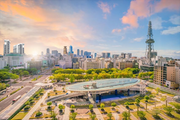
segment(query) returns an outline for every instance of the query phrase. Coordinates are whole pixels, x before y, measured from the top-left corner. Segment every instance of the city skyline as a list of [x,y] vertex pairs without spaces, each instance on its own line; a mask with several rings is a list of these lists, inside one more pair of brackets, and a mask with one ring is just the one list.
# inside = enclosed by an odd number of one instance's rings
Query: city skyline
[[20,43],[25,43],[25,54],[31,54],[45,52],[47,48],[63,53],[63,47],[72,45],[75,52],[78,49],[85,51],[89,51],[92,53],[99,53],[107,51],[113,54],[125,52],[134,54],[132,56],[145,57],[146,42],[148,31],[148,20],[152,21],[154,44],[154,50],[158,52],[158,56],[180,58],[180,19],[180,0],[173,0],[173,2],[167,0],[153,1],[148,0],[120,1],[115,0],[113,1],[91,1],[85,0],[76,2],[71,0],[65,1],[55,1],[51,2],[46,0],[42,1],[28,1],[23,0],[17,1],[8,1],[0,1],[0,12],[1,16],[0,24],[1,28],[0,33],[0,43],[1,45],[0,54],[3,54],[3,50],[4,40],[6,39],[11,41],[10,52],[13,52],[13,46]]

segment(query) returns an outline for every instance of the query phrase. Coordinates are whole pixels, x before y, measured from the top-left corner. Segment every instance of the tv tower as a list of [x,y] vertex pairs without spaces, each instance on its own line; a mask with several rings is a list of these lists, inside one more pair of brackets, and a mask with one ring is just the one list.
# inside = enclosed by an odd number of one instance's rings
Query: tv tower
[[149,21],[148,29],[148,33],[146,43],[147,44],[146,49],[146,54],[148,59],[148,63],[151,67],[152,63],[151,58],[153,57],[152,52],[153,51],[154,53],[154,47],[153,43],[155,42],[153,38],[152,29],[151,21]]

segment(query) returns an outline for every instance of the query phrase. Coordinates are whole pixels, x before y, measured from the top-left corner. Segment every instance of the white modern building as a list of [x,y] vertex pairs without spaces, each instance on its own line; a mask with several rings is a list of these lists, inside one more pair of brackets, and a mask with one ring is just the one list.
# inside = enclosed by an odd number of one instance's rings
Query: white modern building
[[8,40],[4,40],[4,55],[11,53],[10,52],[10,41]]
[[6,65],[7,67],[7,63],[5,59],[4,58],[0,58],[0,69],[3,69]]
[[13,46],[13,53],[18,53],[22,55],[24,55],[24,44],[22,43],[18,44]]
[[4,58],[7,62],[7,64],[11,67],[18,66],[16,67],[20,66],[24,66],[24,59],[23,55],[16,53],[9,53],[11,54],[6,54],[4,57]]
[[63,54],[63,59],[58,61],[59,67],[64,69],[68,68],[72,68],[72,59],[70,55],[65,54],[64,56]]

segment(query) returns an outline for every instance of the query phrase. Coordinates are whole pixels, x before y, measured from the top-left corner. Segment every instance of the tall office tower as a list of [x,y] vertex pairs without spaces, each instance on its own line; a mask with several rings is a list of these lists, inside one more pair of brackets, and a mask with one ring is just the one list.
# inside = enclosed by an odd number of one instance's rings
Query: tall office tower
[[107,54],[106,57],[106,58],[110,58],[110,56],[111,58],[110,53],[105,53]]
[[58,51],[56,50],[52,50],[52,55],[57,56],[58,56]]
[[119,54],[113,54],[112,57],[113,58],[117,59],[119,56]]
[[81,50],[77,49],[77,56],[81,55],[79,53],[79,51]]
[[106,57],[106,53],[102,53],[102,57],[105,58]]
[[64,46],[63,51],[63,55],[67,54],[67,46]]
[[50,50],[51,49],[47,48],[46,53],[46,55],[49,55],[50,54]]
[[149,21],[148,29],[148,33],[146,43],[147,44],[146,49],[146,54],[148,59],[148,63],[151,67],[152,63],[151,59],[152,57],[152,52],[154,52],[154,47],[153,43],[155,42],[153,38],[152,29],[151,21]]
[[43,56],[43,52],[41,52],[42,57]]
[[13,48],[13,53],[25,54],[24,53],[24,44],[20,43],[21,44],[14,45]]
[[83,50],[81,50],[81,56],[83,56]]
[[73,53],[73,47],[71,46],[69,46],[69,52],[70,54]]
[[4,40],[4,55],[11,53],[10,52],[10,41],[8,40]]
[[121,57],[124,58],[125,58],[126,54],[127,53],[121,53]]
[[94,58],[98,57],[97,56],[97,53],[94,53]]

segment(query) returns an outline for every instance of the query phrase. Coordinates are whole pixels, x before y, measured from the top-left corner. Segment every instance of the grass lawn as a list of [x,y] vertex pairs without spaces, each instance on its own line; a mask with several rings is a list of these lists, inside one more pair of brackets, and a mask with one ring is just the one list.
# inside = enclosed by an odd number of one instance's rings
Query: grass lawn
[[[50,93],[50,96],[54,96],[64,94],[66,93],[62,91],[55,91],[57,92],[52,91],[48,92]],[[57,94],[56,95],[56,93],[57,93]]]
[[50,112],[49,114],[43,114],[39,117],[36,117],[36,113],[39,111],[35,111],[30,118],[31,119],[46,118],[50,118],[51,116]]
[[[109,120],[109,117],[104,117],[104,120]],[[115,120],[116,119],[112,116],[111,120]]]
[[[147,106],[148,104],[148,106],[155,105],[155,100],[150,100],[152,99],[148,100]],[[143,100],[142,98],[141,102],[144,103],[146,103],[144,98]],[[158,102],[160,101],[156,101],[156,104],[160,103]]]
[[180,120],[180,114],[179,114],[174,111],[170,113],[175,117],[168,116],[166,113],[167,112],[163,110],[160,112],[165,116],[172,120]]
[[[146,119],[149,120],[155,120],[152,116],[148,111],[146,112],[147,111],[142,111],[145,112],[146,115],[145,116]],[[132,112],[133,115],[138,119],[139,118],[137,114],[137,112]]]
[[[76,118],[76,120],[92,120],[89,118]],[[98,120],[96,117],[95,120]]]
[[24,116],[29,112],[19,112],[16,116],[11,119],[14,120],[20,120],[24,118]]

